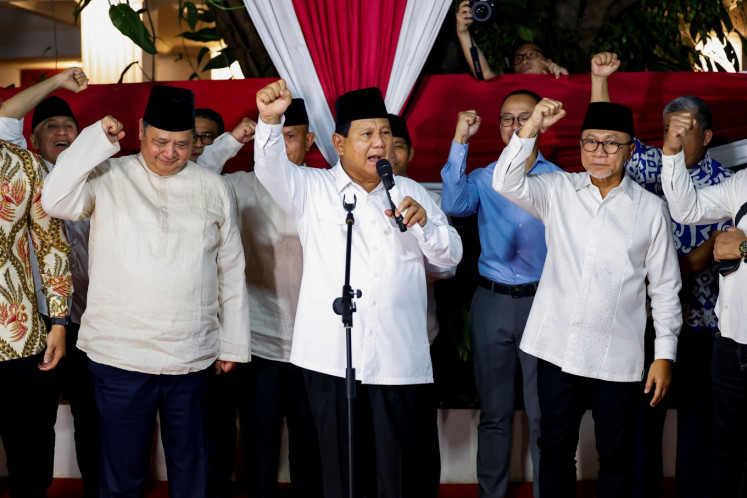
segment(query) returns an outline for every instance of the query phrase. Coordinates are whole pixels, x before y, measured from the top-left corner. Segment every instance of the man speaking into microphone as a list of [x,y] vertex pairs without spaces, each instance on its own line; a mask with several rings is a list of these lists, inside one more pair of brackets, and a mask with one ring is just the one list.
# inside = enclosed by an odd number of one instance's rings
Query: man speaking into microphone
[[356,495],[402,497],[438,495],[438,481],[428,477],[428,466],[418,451],[438,436],[431,426],[419,422],[432,415],[419,398],[426,396],[425,385],[433,382],[426,323],[426,295],[425,262],[444,267],[456,266],[462,257],[462,241],[422,186],[406,178],[396,178],[398,189],[404,197],[397,207],[406,225],[422,229],[400,232],[392,216],[386,192],[377,173],[376,162],[387,157],[393,143],[387,113],[380,91],[373,87],[340,95],[336,103],[336,128],[332,140],[341,160],[331,169],[299,168],[288,161],[282,134],[283,116],[292,99],[282,79],[257,92],[259,118],[255,138],[255,173],[270,194],[296,224],[303,249],[304,266],[290,360],[303,369],[321,450],[324,492],[325,498],[343,498],[348,488],[347,404],[345,386],[346,350],[343,324],[331,307],[344,282],[346,238],[346,213],[342,202],[355,203],[351,261],[351,286],[362,291],[353,319],[352,338],[352,360],[358,382],[354,418],[355,477]]

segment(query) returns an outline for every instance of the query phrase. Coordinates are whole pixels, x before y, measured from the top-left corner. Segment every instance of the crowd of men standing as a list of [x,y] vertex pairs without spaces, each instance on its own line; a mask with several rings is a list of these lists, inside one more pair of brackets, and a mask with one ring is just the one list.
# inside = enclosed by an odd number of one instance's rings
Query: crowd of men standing
[[[451,277],[462,256],[462,241],[446,217],[477,214],[480,237],[479,284],[471,305],[470,334],[482,411],[478,431],[477,473],[481,497],[504,497],[507,489],[515,386],[520,375],[529,422],[536,497],[575,497],[575,457],[582,414],[591,406],[600,461],[599,497],[655,496],[661,492],[661,454],[662,401],[675,377],[679,421],[677,479],[683,496],[739,496],[747,444],[743,292],[747,237],[738,227],[747,196],[741,172],[734,175],[707,155],[712,119],[707,103],[689,95],[674,100],[663,110],[664,146],[659,150],[637,141],[631,109],[610,101],[607,79],[621,65],[614,54],[602,53],[592,59],[592,96],[580,132],[581,174],[562,171],[539,152],[539,136],[573,110],[528,89],[511,92],[499,106],[503,151],[495,163],[466,174],[468,145],[482,121],[474,109],[459,113],[439,199],[405,174],[414,152],[405,121],[388,113],[378,88],[355,90],[336,99],[333,143],[340,160],[330,169],[306,168],[305,157],[315,138],[302,99],[294,99],[282,79],[256,93],[257,122],[245,117],[228,133],[218,112],[197,107],[191,90],[155,85],[138,124],[140,153],[117,158],[125,124],[109,115],[81,130],[72,110],[54,90],[85,91],[87,76],[73,67],[20,93],[0,105],[0,147],[3,182],[0,317],[0,379],[13,393],[0,418],[12,497],[44,497],[52,479],[55,415],[60,389],[70,400],[75,423],[76,452],[87,496],[136,497],[143,495],[156,417],[160,419],[171,497],[230,497],[239,416],[245,485],[250,496],[276,496],[281,422],[288,422],[293,496],[343,498],[354,481],[356,496],[414,497],[438,495],[440,468],[430,348],[433,337],[431,280]],[[353,476],[349,471],[346,358],[343,324],[331,307],[344,282],[347,224],[344,204],[354,205],[350,282],[365,289],[357,298],[352,350],[357,383],[354,417]],[[254,170],[220,175],[226,161],[253,140]],[[393,210],[376,166],[383,160],[392,161],[401,198]],[[40,154],[28,153],[22,133],[24,116],[33,110],[31,144]],[[13,430],[13,419],[34,424],[33,435]],[[544,61],[536,46],[516,62]],[[716,279],[716,262],[728,260],[732,268]],[[545,61],[542,71],[562,74]]]

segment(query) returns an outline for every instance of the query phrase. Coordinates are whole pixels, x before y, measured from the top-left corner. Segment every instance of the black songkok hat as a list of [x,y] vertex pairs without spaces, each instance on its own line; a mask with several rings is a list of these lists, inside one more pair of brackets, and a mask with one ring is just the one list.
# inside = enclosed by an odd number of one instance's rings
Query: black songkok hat
[[284,114],[285,118],[284,126],[290,126],[309,125],[309,120],[305,106],[304,100],[301,98],[294,98]]
[[406,122],[403,118],[397,115],[393,114],[388,115],[391,131],[393,137],[403,138],[406,142],[409,148],[412,144],[408,130]]
[[380,90],[375,87],[361,89],[348,92],[338,97],[335,105],[336,127],[341,124],[363,119],[382,118],[388,118],[386,107]]
[[589,106],[581,128],[581,132],[588,129],[592,129],[616,131],[627,133],[632,139],[635,135],[632,111],[627,107],[620,104],[609,102],[592,102]]
[[33,131],[40,123],[49,118],[59,116],[63,116],[72,118],[78,127],[78,123],[71,109],[65,100],[56,96],[50,96],[40,102],[34,110],[32,117],[32,123],[31,130]]
[[192,90],[168,86],[153,86],[151,91],[144,115],[143,120],[153,127],[166,131],[175,132],[195,129],[195,99]]

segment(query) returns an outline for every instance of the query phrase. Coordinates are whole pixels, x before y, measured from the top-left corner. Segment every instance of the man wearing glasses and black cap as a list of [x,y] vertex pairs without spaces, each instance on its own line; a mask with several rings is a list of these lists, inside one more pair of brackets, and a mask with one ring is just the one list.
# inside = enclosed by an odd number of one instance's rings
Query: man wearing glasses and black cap
[[646,290],[650,298],[656,336],[655,355],[644,389],[649,392],[655,383],[654,406],[663,398],[668,387],[682,319],[678,294],[681,284],[668,211],[663,201],[638,185],[625,174],[624,164],[633,153],[634,126],[631,110],[619,104],[600,102],[590,104],[581,131],[581,161],[587,172],[528,176],[524,166],[539,133],[566,115],[561,102],[543,98],[500,156],[493,177],[493,187],[502,195],[542,221],[546,228],[548,256],[521,343],[521,350],[538,357],[538,394],[541,413],[540,458],[540,492],[546,496],[573,497],[576,493],[575,459],[581,418],[590,404],[595,423],[596,446],[600,459],[598,497],[630,497],[631,487],[632,423],[644,371],[644,340],[646,317]]
[[78,347],[88,354],[101,418],[101,490],[103,496],[143,496],[156,414],[160,413],[162,441],[166,455],[170,494],[175,497],[202,497],[207,495],[208,466],[207,388],[211,370],[229,372],[237,363],[250,361],[249,316],[242,249],[235,205],[228,185],[222,178],[189,161],[193,140],[194,118],[194,94],[187,89],[154,85],[139,127],[141,153],[112,159],[125,133],[121,122],[109,115],[83,130],[74,143],[59,157],[56,169],[46,178],[42,203],[49,213],[64,219],[91,218],[89,303],[82,319]]

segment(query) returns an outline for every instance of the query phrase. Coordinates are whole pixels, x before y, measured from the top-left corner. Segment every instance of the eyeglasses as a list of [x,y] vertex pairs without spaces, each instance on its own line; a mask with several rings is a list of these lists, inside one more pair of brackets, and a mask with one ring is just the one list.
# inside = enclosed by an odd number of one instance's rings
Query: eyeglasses
[[509,127],[513,126],[514,122],[518,122],[519,126],[523,126],[529,119],[530,115],[526,114],[523,114],[516,117],[509,115],[504,115],[500,116],[500,122],[501,126],[505,127]]
[[514,65],[522,64],[523,59],[532,60],[542,55],[541,51],[532,49],[527,51],[523,53],[519,53],[515,54],[514,61]]
[[621,143],[613,141],[600,141],[590,138],[585,139],[581,139],[581,144],[584,150],[588,152],[595,152],[602,144],[603,151],[609,154],[613,154],[617,153],[620,147],[624,145],[629,145],[633,143],[633,140],[626,143]]
[[212,144],[215,140],[216,139],[216,135],[212,133],[204,133],[206,134],[196,135],[198,134],[193,135],[193,144],[196,144],[199,139],[201,141],[203,145],[208,145]]

